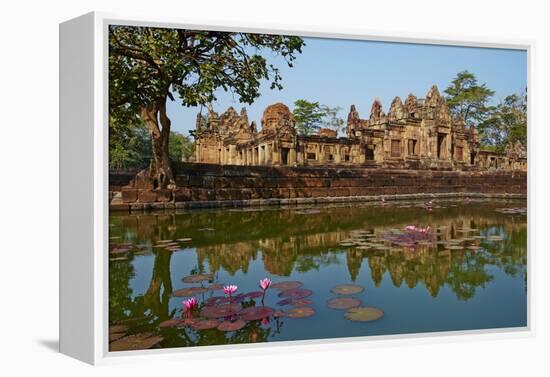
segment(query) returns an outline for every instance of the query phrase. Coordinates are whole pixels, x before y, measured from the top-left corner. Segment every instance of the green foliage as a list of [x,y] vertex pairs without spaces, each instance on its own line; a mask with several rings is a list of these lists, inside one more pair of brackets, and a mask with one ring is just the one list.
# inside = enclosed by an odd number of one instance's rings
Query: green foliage
[[321,126],[321,122],[324,116],[324,112],[321,110],[319,102],[311,102],[301,99],[295,100],[293,113],[296,123],[296,127],[299,134],[305,135],[309,135],[314,133],[319,130]]
[[305,42],[299,37],[262,34],[232,33],[213,31],[206,31],[128,26],[110,26],[109,41],[109,51],[110,97],[111,111],[116,111],[120,106],[133,108],[137,112],[140,107],[149,105],[167,97],[173,99],[173,94],[177,94],[183,106],[203,105],[216,100],[214,93],[218,88],[233,91],[242,102],[251,104],[260,94],[260,80],[269,80],[272,89],[282,89],[281,78],[278,67],[268,63],[262,53],[267,50],[283,58],[289,66],[292,66],[297,54],[301,52]]
[[467,71],[463,71],[458,73],[454,80],[450,84],[445,91],[447,95],[446,100],[451,112],[454,117],[463,119],[466,125],[471,126],[476,126],[487,119],[493,109],[488,105],[490,98],[494,95],[494,91],[487,88],[485,84],[479,85],[474,74]]
[[169,141],[169,154],[171,161],[189,161],[190,158],[194,156],[195,148],[195,144],[189,137],[176,132],[172,132]]
[[136,117],[131,117],[126,113],[122,113],[120,117],[111,116],[109,124],[109,168],[114,170],[135,169],[141,169],[148,166],[151,158],[151,143],[148,131],[143,123]]
[[506,146],[510,143],[520,142],[523,146],[527,146],[527,91],[521,94],[513,94],[508,96],[495,107],[488,119],[478,125],[478,129],[482,139],[482,143],[489,147],[496,152],[503,152]]
[[332,108],[326,105],[322,105],[317,102],[311,102],[303,99],[295,100],[293,113],[296,123],[296,127],[299,134],[308,135],[315,133],[322,127],[332,129],[338,133],[344,128],[344,120],[337,115],[342,109],[339,107]]
[[[167,99],[174,100],[178,97],[182,106],[204,105],[216,100],[215,91],[221,88],[236,95],[242,103],[252,103],[260,94],[261,80],[269,81],[272,89],[282,89],[281,78],[278,68],[268,62],[264,55],[279,56],[290,68],[305,44],[300,37],[263,34],[232,33],[226,32],[111,25],[109,29],[109,111],[111,117],[116,118],[139,115],[148,127],[151,138],[155,140],[152,147],[151,171],[158,175],[156,184],[163,186],[173,181],[170,165],[165,156],[170,154],[170,122],[166,110]],[[124,166],[130,157],[122,148],[122,144],[112,148],[116,166]],[[173,147],[173,153],[178,156],[177,147]]]
[[331,129],[337,132],[337,135],[343,131],[345,126],[345,121],[338,116],[339,112],[343,109],[341,107],[337,107],[331,108],[325,105],[321,105],[320,108],[324,115],[322,121],[323,127]]

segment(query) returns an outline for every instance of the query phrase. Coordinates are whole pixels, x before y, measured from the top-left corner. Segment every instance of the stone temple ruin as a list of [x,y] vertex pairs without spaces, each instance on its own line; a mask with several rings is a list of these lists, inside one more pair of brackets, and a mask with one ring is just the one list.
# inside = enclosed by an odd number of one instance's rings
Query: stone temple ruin
[[356,166],[407,169],[478,170],[498,169],[511,170],[526,170],[527,160],[525,149],[520,145],[510,145],[503,154],[480,150],[479,135],[474,127],[467,128],[461,120],[453,120],[445,99],[440,93],[434,85],[423,99],[418,99],[410,93],[403,103],[399,97],[395,97],[386,115],[379,100],[374,100],[368,120],[361,118],[354,105],[351,106],[347,121],[347,137],[339,137],[334,130],[322,129],[315,135],[298,135],[293,114],[286,105],[279,103],[268,106],[264,111],[259,132],[255,122],[249,123],[245,108],[238,113],[231,107],[220,116],[210,108],[206,120],[198,113],[196,127],[196,162],[227,165],[316,166]]

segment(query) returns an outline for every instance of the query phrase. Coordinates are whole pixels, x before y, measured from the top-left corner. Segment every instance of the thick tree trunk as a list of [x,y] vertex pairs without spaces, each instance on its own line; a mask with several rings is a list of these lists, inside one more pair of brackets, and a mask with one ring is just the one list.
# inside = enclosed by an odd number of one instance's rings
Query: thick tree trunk
[[175,182],[168,151],[168,146],[171,122],[166,113],[166,103],[165,100],[160,103],[154,103],[147,107],[143,107],[140,112],[140,116],[147,126],[151,137],[152,147],[152,157],[149,170],[149,174],[153,188],[175,188]]

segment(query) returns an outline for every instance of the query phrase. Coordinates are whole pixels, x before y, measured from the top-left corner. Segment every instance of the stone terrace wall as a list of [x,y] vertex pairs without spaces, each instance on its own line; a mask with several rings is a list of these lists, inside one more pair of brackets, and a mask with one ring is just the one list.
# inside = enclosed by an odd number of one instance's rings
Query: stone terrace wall
[[140,209],[139,203],[166,203],[165,206],[153,206],[153,208],[171,208],[170,203],[175,203],[173,207],[186,208],[175,204],[179,203],[214,202],[225,201],[237,206],[241,202],[263,200],[311,198],[360,197],[387,195],[453,193],[518,194],[524,196],[527,191],[527,175],[525,171],[467,171],[394,170],[353,168],[274,167],[262,166],[243,166],[199,164],[184,163],[174,166],[177,187],[174,191],[164,190],[138,190],[128,187],[122,189],[122,203],[112,209]]

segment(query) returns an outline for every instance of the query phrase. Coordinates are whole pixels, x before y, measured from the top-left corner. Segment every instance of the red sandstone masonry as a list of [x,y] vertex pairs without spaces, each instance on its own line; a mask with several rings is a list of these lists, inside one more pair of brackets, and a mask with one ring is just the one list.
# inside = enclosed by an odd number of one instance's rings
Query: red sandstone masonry
[[159,203],[239,201],[311,198],[360,197],[378,195],[422,194],[437,193],[474,193],[527,194],[527,173],[523,171],[464,171],[396,170],[387,169],[302,167],[234,166],[226,166],[203,164],[178,164],[174,167],[177,187],[174,191],[160,190],[139,190],[128,187],[122,188],[122,207],[134,206],[139,207],[139,203]]

